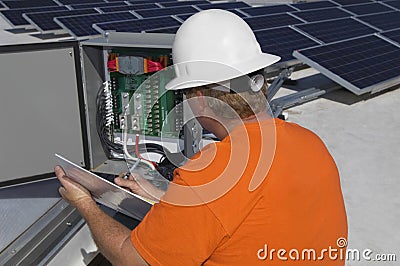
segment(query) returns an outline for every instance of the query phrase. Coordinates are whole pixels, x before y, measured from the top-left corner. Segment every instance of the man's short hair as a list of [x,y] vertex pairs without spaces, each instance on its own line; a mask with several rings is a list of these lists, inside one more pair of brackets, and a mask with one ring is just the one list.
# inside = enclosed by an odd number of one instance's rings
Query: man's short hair
[[267,82],[265,81],[262,89],[257,92],[254,92],[250,90],[243,92],[238,93],[232,92],[226,92],[218,90],[212,89],[206,86],[197,87],[193,88],[185,89],[184,92],[187,98],[197,97],[197,91],[201,91],[204,96],[207,96],[208,105],[213,111],[216,115],[226,118],[232,118],[237,117],[233,115],[232,110],[242,119],[247,118],[254,115],[258,113],[266,110],[268,104],[267,99]]

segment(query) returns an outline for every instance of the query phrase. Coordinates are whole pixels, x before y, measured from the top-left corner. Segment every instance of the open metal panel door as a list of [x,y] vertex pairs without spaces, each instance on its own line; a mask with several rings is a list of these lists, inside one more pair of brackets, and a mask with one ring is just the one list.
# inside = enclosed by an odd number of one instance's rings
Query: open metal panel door
[[51,43],[29,44],[0,46],[0,203],[1,223],[0,244],[0,265],[36,265],[41,261],[50,259],[75,232],[83,226],[83,221],[77,211],[62,200],[58,192],[59,183],[54,177],[55,153],[61,153],[88,168],[88,149],[86,133],[86,121],[79,47],[78,42],[55,42]]
[[77,42],[57,42],[49,43],[0,46],[0,170],[0,185],[22,179],[43,178],[47,176],[53,176],[54,158],[54,153],[60,153],[86,166],[88,159],[85,118],[84,102],[79,54],[79,47]]

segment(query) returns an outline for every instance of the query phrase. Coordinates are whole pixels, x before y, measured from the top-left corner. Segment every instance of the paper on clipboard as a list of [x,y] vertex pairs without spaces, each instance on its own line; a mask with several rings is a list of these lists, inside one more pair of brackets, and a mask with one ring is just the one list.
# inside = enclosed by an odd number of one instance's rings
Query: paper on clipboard
[[130,192],[98,176],[68,160],[59,154],[55,154],[57,160],[57,164],[63,168],[67,176],[69,177],[74,181],[80,184],[90,191],[93,197],[97,202],[120,212],[135,219],[142,220],[151,207],[156,202],[145,198]]

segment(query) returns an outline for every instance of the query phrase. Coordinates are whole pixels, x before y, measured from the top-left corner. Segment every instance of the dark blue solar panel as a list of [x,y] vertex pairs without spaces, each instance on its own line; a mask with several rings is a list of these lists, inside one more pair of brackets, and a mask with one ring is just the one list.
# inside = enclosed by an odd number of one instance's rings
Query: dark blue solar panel
[[261,16],[246,18],[244,19],[254,31],[264,29],[279,27],[291,25],[301,23],[302,21],[287,14],[278,14],[274,15],[271,15]]
[[2,1],[3,5],[11,9],[23,8],[34,7],[56,6],[59,6],[52,0],[45,0],[25,1],[12,1],[4,0],[6,1]]
[[394,8],[399,9],[400,9],[400,1],[389,1],[385,2],[385,4],[389,5]]
[[371,0],[332,0],[335,2],[341,5],[350,5],[354,4],[369,3],[374,2]]
[[169,16],[164,17],[159,17],[156,19],[151,18],[147,19],[130,20],[105,23],[96,23],[94,28],[100,32],[100,33],[111,30],[119,32],[140,32],[152,29],[156,29],[166,27],[178,27],[182,24],[175,19]]
[[121,12],[100,14],[88,15],[75,16],[69,17],[63,17],[55,18],[56,22],[65,29],[69,31],[73,36],[80,37],[84,37],[94,35],[98,35],[98,32],[92,28],[92,25],[96,23],[105,22],[125,20],[132,19],[138,19],[134,15],[127,11],[128,12]]
[[289,4],[292,6],[298,9],[302,10],[306,10],[324,8],[335,7],[339,5],[329,1],[317,1],[315,2],[301,3],[293,4]]
[[184,21],[193,15],[194,14],[185,14],[181,15],[177,15],[176,17],[182,20],[183,21]]
[[213,9],[227,9],[225,10],[233,9],[249,7],[249,5],[243,2],[229,2],[227,3],[223,3],[207,4],[195,5],[198,7],[202,10]]
[[351,14],[338,8],[327,8],[325,9],[312,10],[302,11],[292,12],[292,14],[308,22],[322,21],[325,20],[341,18],[349,17],[352,15]]
[[157,8],[159,7],[152,3],[147,3],[149,4],[140,4],[134,5],[122,6],[104,7],[98,8],[99,10],[105,13],[116,12],[120,11],[133,10],[149,9],[153,8]]
[[147,9],[134,11],[142,17],[145,18],[157,17],[164,16],[182,14],[191,14],[196,13],[199,11],[198,10],[191,6],[184,6],[180,7],[163,8]]
[[231,10],[226,10],[233,13],[237,15],[242,18],[249,17],[249,16],[244,14],[240,11],[237,9],[229,9]]
[[328,43],[367,35],[372,34],[376,32],[376,30],[366,25],[351,18],[342,19],[327,21],[298,25],[294,26],[297,28],[323,42]]
[[49,12],[45,12],[29,13],[24,14],[24,17],[29,21],[34,24],[37,29],[42,32],[49,31],[59,30],[62,29],[54,20],[55,17],[70,16],[78,15],[93,14],[98,14],[98,12],[94,9],[83,9],[79,10],[56,11]]
[[301,50],[294,54],[296,57],[310,65],[340,84],[358,94],[371,90],[372,86],[398,78],[400,74],[400,48],[376,36],[371,36],[363,37],[318,47]]
[[89,8],[104,7],[121,6],[126,6],[128,5],[124,2],[114,2],[112,3],[93,3],[79,4],[71,5],[69,6],[73,9],[85,9]]
[[59,0],[57,1],[64,5],[80,4],[87,3],[106,2],[103,0]]
[[390,39],[398,44],[400,44],[400,29],[395,30],[389,31],[382,33],[380,34]]
[[297,49],[318,45],[318,43],[312,40],[292,29],[288,27],[283,27],[267,30],[263,30],[255,32],[256,37],[261,46],[262,52],[269,53],[281,56],[281,62],[289,61],[294,59],[292,56],[292,52]]
[[194,1],[188,0],[190,1],[182,1],[176,2],[178,1],[172,2],[163,2],[160,4],[164,7],[184,6],[193,5],[201,4],[205,4],[209,3],[209,2],[205,0]]
[[156,29],[146,30],[146,33],[162,33],[171,34],[175,34],[179,28],[180,27],[169,27],[165,28],[160,28]]
[[355,14],[356,15],[361,15],[378,13],[383,12],[393,11],[394,10],[382,4],[378,3],[369,3],[367,4],[361,4],[355,5],[343,6],[342,8]]
[[68,10],[67,7],[61,6],[53,6],[51,7],[45,7],[33,8],[17,9],[7,10],[1,11],[1,13],[6,20],[12,25],[14,26],[18,26],[29,25],[29,23],[26,19],[22,17],[23,14],[29,12],[34,12],[51,11],[64,10]]
[[392,12],[382,13],[370,15],[360,16],[357,18],[379,29],[384,31],[394,29],[400,28],[400,12],[398,11],[394,11]]
[[287,5],[277,5],[275,6],[268,6],[256,7],[242,8],[241,10],[250,15],[251,16],[265,15],[281,13],[287,12],[296,11],[295,9]]

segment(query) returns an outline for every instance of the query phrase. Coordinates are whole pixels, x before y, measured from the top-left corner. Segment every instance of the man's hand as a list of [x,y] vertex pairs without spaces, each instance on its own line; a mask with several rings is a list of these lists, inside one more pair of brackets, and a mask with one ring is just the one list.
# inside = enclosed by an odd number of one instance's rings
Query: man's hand
[[64,200],[66,200],[68,203],[77,208],[84,204],[90,203],[94,203],[94,201],[90,194],[88,190],[79,184],[75,182],[65,175],[65,173],[60,166],[55,166],[55,172],[57,177],[61,183],[62,186],[59,188],[59,192]]
[[149,199],[153,200],[158,201],[165,192],[165,191],[160,190],[138,174],[132,174],[127,178],[129,179],[124,179],[125,173],[123,173],[113,180],[118,185],[136,194]]

